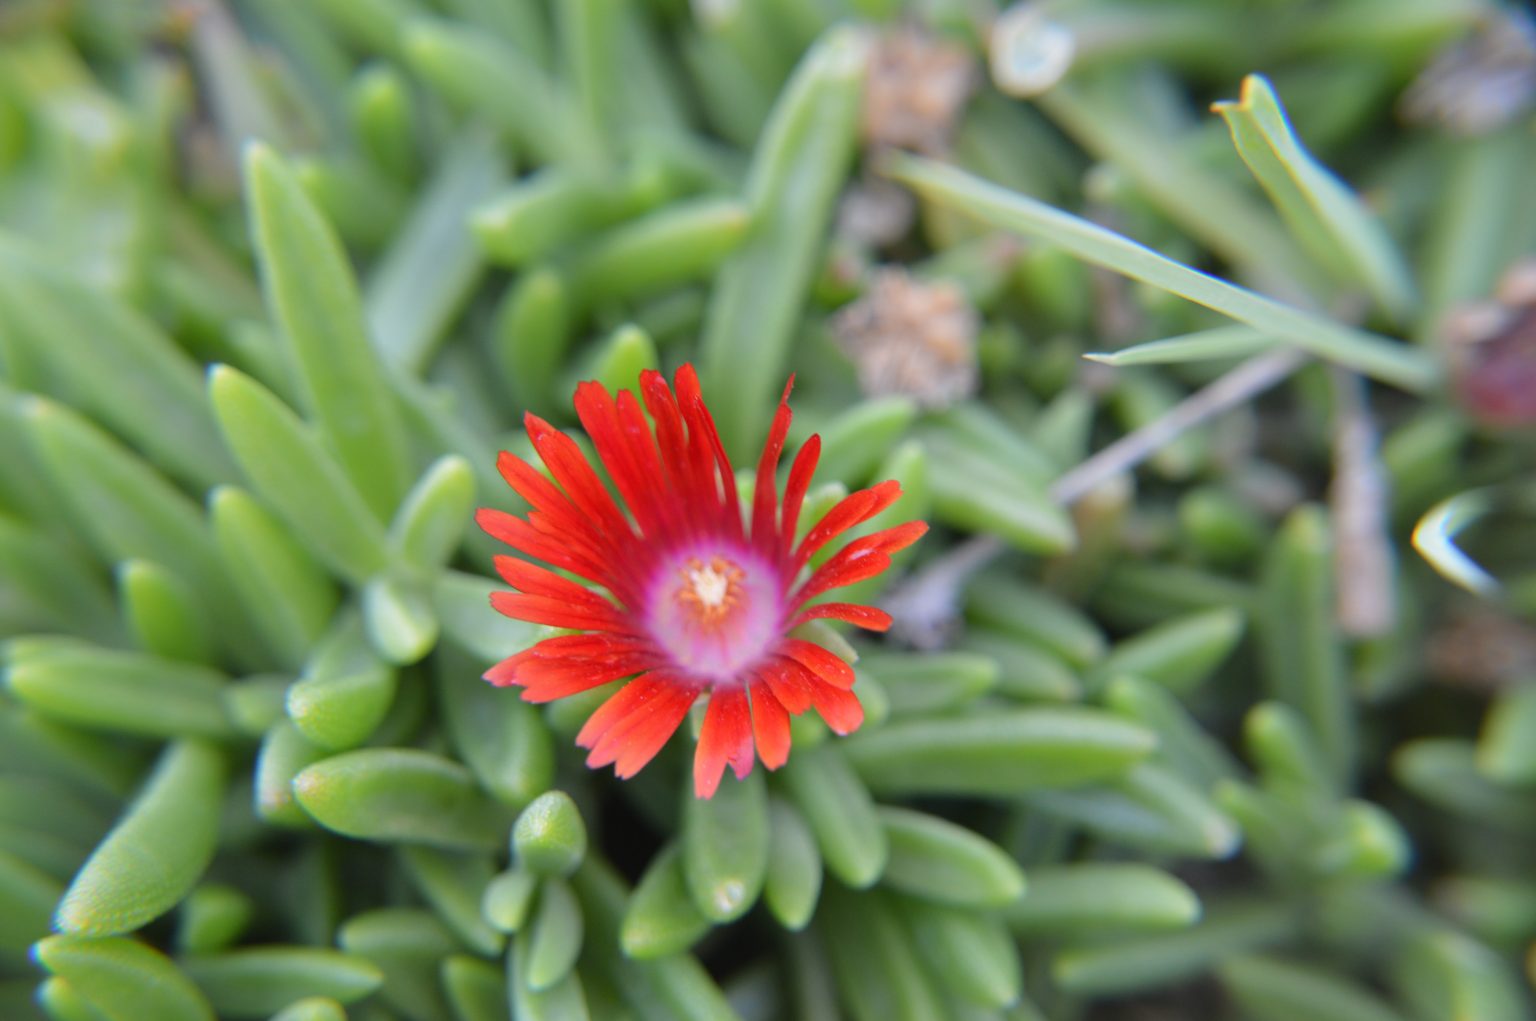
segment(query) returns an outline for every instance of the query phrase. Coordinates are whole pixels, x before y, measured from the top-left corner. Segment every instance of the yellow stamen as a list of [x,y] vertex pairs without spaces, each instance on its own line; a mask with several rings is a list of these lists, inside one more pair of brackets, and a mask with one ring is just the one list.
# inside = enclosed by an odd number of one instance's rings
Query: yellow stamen
[[675,598],[693,611],[699,623],[706,625],[715,625],[740,602],[742,597],[741,583],[745,575],[741,568],[730,560],[717,556],[712,558],[707,565],[697,558],[690,558],[681,569],[683,583],[677,590]]

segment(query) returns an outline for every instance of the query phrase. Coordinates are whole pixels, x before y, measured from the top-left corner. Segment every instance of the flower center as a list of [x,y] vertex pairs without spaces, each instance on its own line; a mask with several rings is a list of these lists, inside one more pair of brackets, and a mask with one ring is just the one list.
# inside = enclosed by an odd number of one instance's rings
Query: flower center
[[714,626],[739,603],[742,597],[743,570],[731,560],[715,555],[706,566],[698,557],[690,557],[679,571],[684,581],[675,594],[675,599],[692,613],[700,624],[706,626]]
[[739,680],[743,671],[760,660],[780,633],[783,614],[782,598],[776,570],[751,551],[705,543],[669,556],[656,574],[647,596],[646,624],[652,637],[682,671],[717,684]]

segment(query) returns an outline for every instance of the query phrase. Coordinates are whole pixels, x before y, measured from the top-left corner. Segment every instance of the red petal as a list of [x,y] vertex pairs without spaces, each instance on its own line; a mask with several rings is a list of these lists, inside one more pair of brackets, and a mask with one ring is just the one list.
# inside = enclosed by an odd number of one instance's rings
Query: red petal
[[820,456],[821,440],[819,435],[812,435],[800,449],[792,465],[785,492],[781,514],[781,548],[787,554],[793,548],[803,503]]
[[821,680],[837,688],[850,689],[856,680],[854,670],[847,662],[823,647],[814,643],[789,637],[780,644],[779,651],[800,664]]
[[815,707],[830,728],[839,735],[846,735],[859,728],[863,720],[863,710],[858,698],[853,692],[833,687],[818,681],[813,681],[813,696]]
[[523,664],[535,656],[536,645],[499,662],[488,670],[482,675],[485,680],[496,686],[503,687],[514,685],[516,671]]
[[779,657],[760,669],[759,674],[772,693],[789,713],[798,715],[812,706],[812,694],[809,673],[796,662],[785,657]]
[[[734,471],[719,436],[714,422],[703,399],[697,375],[692,365],[685,362],[674,375],[674,387],[679,407],[688,426],[691,440],[697,441],[701,438],[707,451],[711,452],[718,472],[720,487],[712,503],[721,510],[717,524],[723,525],[734,538],[742,538],[742,528]],[[708,489],[711,494],[716,493],[712,481]]]
[[611,662],[575,660],[534,660],[524,663],[517,669],[515,682],[523,688],[522,699],[532,703],[543,703],[577,694],[657,666],[656,658],[645,656],[636,656],[630,659]]
[[921,521],[913,521],[875,532],[857,540],[849,545],[859,544],[872,549],[877,549],[889,554],[897,552],[910,546],[928,532],[928,525]]
[[655,755],[676,730],[700,692],[698,687],[682,683],[672,675],[654,672],[628,684],[601,706],[578,735],[577,744],[592,749],[586,761],[589,767],[596,768],[621,762],[627,771],[618,774],[625,777],[632,775]]
[[585,606],[603,607],[608,601],[586,587],[539,566],[517,558],[498,555],[493,558],[494,565],[500,577],[515,589],[523,593],[565,600]]
[[879,575],[889,568],[891,563],[890,556],[883,552],[864,549],[857,550],[850,548],[842,551],[817,570],[791,599],[791,606],[797,606],[831,589],[851,585]]
[[633,536],[630,526],[575,441],[536,415],[529,413],[525,415],[525,428],[537,452],[573,504],[612,541]]
[[792,417],[788,402],[794,379],[792,375],[783,393],[758,465],[754,494],[752,537],[755,544],[766,552],[772,550],[777,534],[775,530],[777,509],[776,472]]
[[749,773],[753,762],[753,751],[751,721],[747,697],[743,687],[733,685],[717,687],[711,692],[695,755],[694,770],[695,792],[698,798],[709,798],[716,792],[727,761],[731,764],[738,779],[743,778]]
[[620,752],[614,763],[616,776],[626,779],[634,775],[656,755],[680,726],[700,693],[700,688],[675,685],[659,702],[656,709],[623,737]]
[[883,632],[888,630],[893,622],[890,614],[877,608],[859,604],[836,602],[829,602],[815,605],[806,609],[795,618],[791,626],[794,627],[814,619],[831,619],[840,620],[871,631]]
[[592,525],[587,519],[556,485],[526,461],[510,452],[503,451],[498,455],[497,469],[509,486],[533,507],[556,518],[564,529],[591,531]]
[[509,617],[533,623],[568,629],[630,633],[630,624],[617,609],[583,605],[575,606],[563,600],[542,596],[499,591],[491,593],[490,602],[496,610]]
[[[625,503],[634,515],[643,533],[653,534],[659,531],[655,480],[658,476],[646,459],[644,448],[634,442],[621,423],[618,406],[606,388],[595,382],[583,382],[578,385],[574,401],[578,417]],[[644,444],[651,449],[650,462],[655,462],[654,445],[647,430],[644,434]]]
[[476,522],[487,534],[523,553],[601,584],[609,572],[603,568],[600,562],[580,553],[574,543],[561,543],[542,533],[529,522],[502,511],[482,507],[476,514]]
[[779,768],[788,760],[791,744],[790,719],[788,712],[773,694],[768,684],[759,677],[750,683],[751,707],[754,736],[758,755],[765,767],[771,770]]
[[828,511],[810,531],[796,552],[795,559],[798,564],[803,564],[818,550],[835,536],[871,518],[891,505],[901,494],[900,484],[894,480],[887,480],[867,489],[852,493]]
[[573,635],[561,635],[545,639],[530,648],[528,652],[540,658],[549,659],[572,657],[583,658],[606,658],[649,650],[649,643],[626,635],[617,635],[610,633],[590,633]]
[[890,554],[910,545],[928,531],[926,523],[917,521],[876,532],[855,540],[821,566],[792,598],[791,604],[796,606],[830,589],[854,584],[880,574],[890,566]]
[[656,522],[650,527],[659,527],[668,536],[679,535],[682,530],[682,515],[674,490],[666,485],[667,477],[654,435],[647,423],[640,402],[632,392],[626,390],[619,393],[617,410],[621,430],[634,457],[644,497],[652,507]]

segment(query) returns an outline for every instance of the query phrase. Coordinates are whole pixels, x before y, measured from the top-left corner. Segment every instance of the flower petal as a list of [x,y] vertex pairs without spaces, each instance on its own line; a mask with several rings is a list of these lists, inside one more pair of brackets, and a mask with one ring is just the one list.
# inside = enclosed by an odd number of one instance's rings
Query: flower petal
[[809,681],[809,672],[788,657],[777,657],[759,669],[759,675],[773,694],[789,713],[797,715],[812,707],[812,692]]
[[859,604],[839,602],[828,602],[814,605],[801,612],[793,621],[791,626],[795,627],[814,619],[829,619],[840,620],[871,631],[884,632],[892,626],[893,620],[889,613],[878,608]]
[[[720,509],[718,524],[723,526],[731,537],[740,540],[743,534],[734,472],[711,415],[703,400],[697,375],[691,364],[684,363],[673,376],[678,405],[687,424],[691,441],[696,442],[701,438],[707,450],[712,453],[718,473],[719,489],[711,503]],[[713,479],[709,490],[714,491]]]
[[614,763],[616,776],[627,780],[653,759],[679,727],[701,692],[698,687],[674,686],[671,692],[664,696],[654,712],[645,717],[642,722],[622,738],[622,747]]
[[872,487],[852,493],[830,509],[810,531],[795,552],[795,564],[802,565],[818,550],[835,536],[871,518],[891,505],[901,494],[900,483],[894,480],[886,480]]
[[629,633],[633,627],[615,606],[608,604],[607,608],[586,605],[574,606],[563,600],[544,596],[498,591],[490,595],[491,606],[504,615],[519,620],[561,628],[581,630]]
[[778,651],[794,660],[824,682],[840,689],[851,689],[855,681],[854,669],[844,660],[820,645],[799,639],[788,638],[781,645]]
[[864,715],[861,703],[853,692],[827,684],[818,677],[812,677],[811,684],[813,702],[816,709],[830,728],[839,735],[846,735],[857,729],[862,724]]
[[570,571],[595,583],[604,584],[609,573],[600,562],[578,551],[577,545],[572,542],[561,542],[541,532],[529,522],[505,512],[483,507],[476,512],[475,522],[489,535],[523,553],[560,568]]
[[700,798],[710,798],[717,789],[727,762],[731,765],[738,779],[744,778],[752,770],[753,750],[751,720],[746,692],[741,685],[725,685],[714,688],[710,695],[695,755],[694,768],[695,795]]
[[633,538],[633,532],[628,522],[574,440],[536,415],[529,413],[524,416],[526,431],[540,457],[572,503],[609,542]]
[[500,555],[493,557],[493,563],[498,573],[507,584],[522,593],[569,601],[582,607],[611,608],[612,604],[590,589],[539,566],[518,558]]
[[773,694],[770,687],[764,679],[759,677],[752,680],[749,687],[754,738],[758,755],[765,767],[771,770],[779,768],[787,761],[791,746],[790,717],[786,709]]
[[[657,497],[654,444],[648,429],[641,440],[628,434],[620,421],[619,408],[612,396],[602,384],[588,381],[578,384],[574,402],[578,417],[596,449],[598,456],[643,533],[649,535],[660,534],[660,508],[666,501]],[[647,459],[645,447],[651,448]]]
[[630,774],[652,758],[678,726],[701,691],[699,686],[681,682],[679,678],[663,671],[655,671],[635,679],[623,687],[594,712],[577,736],[576,745],[592,750],[586,761],[589,767],[598,768],[615,762],[622,756],[633,768]]
[[793,549],[801,510],[821,453],[821,440],[819,434],[813,434],[800,448],[792,465],[785,491],[781,514],[781,549],[787,557]]
[[891,553],[906,547],[926,533],[927,525],[919,520],[884,530],[855,540],[821,566],[791,599],[791,604],[797,606],[830,589],[854,584],[880,574],[889,567]]
[[754,493],[752,529],[752,538],[755,545],[766,553],[776,548],[778,535],[776,528],[777,504],[776,472],[792,417],[788,402],[794,379],[792,375],[783,393],[758,465]]
[[529,703],[544,703],[577,694],[656,667],[658,663],[655,657],[641,654],[627,659],[611,661],[589,660],[548,660],[534,659],[521,664],[516,671],[514,682],[523,688],[522,698]]

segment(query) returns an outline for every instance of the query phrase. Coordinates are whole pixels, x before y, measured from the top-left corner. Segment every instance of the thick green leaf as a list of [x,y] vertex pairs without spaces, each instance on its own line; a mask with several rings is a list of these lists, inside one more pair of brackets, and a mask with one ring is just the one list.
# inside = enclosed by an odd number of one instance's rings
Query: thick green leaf
[[81,534],[107,563],[139,557],[157,563],[180,577],[203,603],[226,647],[246,653],[253,643],[230,590],[216,548],[197,505],[116,440],[62,406],[34,398],[24,405],[23,422],[41,464],[51,477]]
[[93,729],[153,737],[195,737],[226,738],[234,732],[224,707],[225,678],[212,668],[166,660],[139,653],[111,651],[81,644],[72,646],[51,646],[31,653],[14,650],[5,680],[12,695],[24,704],[58,720]]
[[[526,933],[527,959],[523,980],[528,990],[538,993],[553,989],[571,974],[581,947],[583,935],[583,916],[579,905],[568,884],[561,878],[550,876],[543,880],[536,909]],[[520,934],[517,941],[524,942],[524,936]]]
[[763,894],[767,907],[782,927],[797,932],[809,922],[816,908],[823,881],[823,861],[814,835],[796,808],[774,796],[769,802],[769,854]]
[[751,222],[749,210],[738,200],[706,197],[666,206],[596,237],[571,256],[568,271],[576,301],[588,306],[597,301],[630,301],[669,291],[691,281],[708,277],[746,238]]
[[326,997],[346,1004],[364,998],[382,986],[383,976],[377,967],[361,957],[331,949],[302,946],[259,946],[246,947],[218,954],[187,957],[180,962],[184,971],[203,991],[221,1016],[234,1019],[264,1018],[301,998]]
[[1156,749],[1156,737],[1145,729],[1099,711],[1074,708],[999,711],[965,718],[892,721],[881,729],[859,734],[841,743],[849,761],[872,790],[883,793],[1010,794],[1044,788],[1074,786],[1121,775]]
[[1239,826],[1200,789],[1185,778],[1154,762],[1139,762],[1124,775],[1101,785],[1063,790],[1037,790],[1027,795],[1030,805],[1081,826],[1100,837],[1144,852],[1176,854],[1221,859],[1235,853],[1242,836]]
[[1403,1016],[1385,1004],[1371,992],[1340,974],[1275,958],[1254,956],[1237,956],[1219,965],[1218,972],[1222,983],[1247,1016],[1257,1021],[1290,1021],[1305,1017],[1311,1021],[1403,1021]]
[[292,786],[294,778],[305,768],[323,759],[327,754],[326,749],[311,742],[296,725],[284,718],[273,725],[262,740],[256,763],[254,799],[257,812],[266,821],[277,825],[302,827],[312,825],[311,817],[297,804]]
[[1082,611],[1048,592],[990,570],[966,584],[966,616],[997,631],[1031,641],[1073,666],[1090,666],[1104,654],[1104,632]]
[[211,428],[213,422],[200,390],[199,371],[195,363],[149,320],[77,278],[37,261],[19,246],[0,244],[0,318],[19,344],[27,345],[60,379],[58,396],[109,427],[141,449],[176,478],[200,489],[230,480],[234,468]]
[[481,913],[489,924],[499,932],[514,933],[522,928],[531,912],[540,883],[540,877],[531,872],[520,869],[510,869],[495,876],[486,887],[481,904]]
[[685,877],[682,852],[676,844],[668,844],[653,858],[631,896],[621,925],[620,938],[624,953],[638,960],[663,957],[689,949],[710,930],[712,923],[696,906]]
[[386,574],[373,579],[364,587],[362,605],[365,628],[372,645],[388,663],[405,666],[417,663],[427,655],[436,643],[440,626],[426,589],[426,583]]
[[459,545],[472,516],[476,494],[473,468],[464,458],[449,454],[437,460],[414,486],[401,505],[390,527],[389,542],[409,567],[423,571],[436,571],[448,562]]
[[214,1021],[215,1014],[200,990],[167,958],[145,945],[122,937],[92,938],[70,935],[49,937],[36,945],[35,957],[50,972],[65,980],[79,996],[111,1021],[142,1021],[151,1017],[159,1021]]
[[399,849],[399,857],[409,875],[424,898],[463,942],[477,953],[492,957],[499,954],[505,944],[501,934],[487,923],[481,911],[484,897],[494,877],[493,859],[488,855],[445,851],[423,846],[406,846]]
[[1294,938],[1298,925],[1293,905],[1255,904],[1233,904],[1213,911],[1200,924],[1176,933],[1165,932],[1065,949],[1056,955],[1051,970],[1061,988],[1085,995],[1114,995],[1180,984],[1238,953],[1259,949]]
[[1536,685],[1520,684],[1502,691],[1484,720],[1483,729],[1478,745],[1478,765],[1480,770],[1496,782],[1513,783],[1528,783],[1536,779]]
[[860,657],[857,668],[861,677],[867,675],[877,680],[890,700],[892,714],[919,716],[945,712],[970,703],[997,686],[999,667],[996,660],[975,653],[951,652],[922,655],[908,654],[865,654]]
[[589,856],[571,880],[587,920],[582,970],[592,969],[621,993],[624,1002],[641,1021],[733,1021],[738,1018],[717,985],[694,957],[685,953],[641,962],[625,956],[618,939],[628,895],[625,885],[600,859]]
[[435,684],[442,718],[457,753],[472,770],[481,784],[496,798],[519,809],[550,788],[554,773],[554,741],[537,708],[508,691],[491,686],[450,649],[439,652],[441,667]]
[[[726,448],[741,457],[765,431],[772,404],[782,387],[786,355],[816,264],[818,250],[853,151],[867,44],[852,30],[830,33],[809,50],[780,97],[757,145],[745,190],[754,225],[752,236],[726,261],[716,280],[702,340],[700,367],[705,393],[717,400],[713,410]],[[734,399],[718,403],[728,393]]]
[[431,912],[422,909],[397,907],[376,909],[346,919],[335,937],[345,952],[368,960],[384,977],[384,984],[376,995],[383,1005],[408,1018],[443,1018],[449,1014],[439,979],[441,964],[446,956],[461,949],[449,931]]
[[[311,430],[273,394],[251,378],[227,366],[217,366],[210,374],[210,393],[221,429],[252,486],[282,517],[316,558],[350,581],[361,584],[389,562],[384,530],[360,493]],[[394,510],[393,496],[386,510]]]
[[30,613],[37,615],[36,628],[76,634],[109,644],[121,639],[123,628],[118,610],[97,567],[87,560],[88,554],[35,525],[0,515],[0,572],[7,588],[18,594]]
[[717,923],[729,922],[751,909],[762,889],[769,861],[769,820],[766,787],[760,773],[753,772],[740,782],[724,784],[710,799],[686,795],[682,815],[682,846],[684,873],[695,904],[706,917]]
[[785,788],[814,835],[828,870],[843,882],[858,889],[875,883],[886,867],[889,851],[887,839],[869,791],[850,767],[841,749],[824,746],[796,751],[780,774]]
[[423,370],[480,276],[483,266],[479,247],[467,226],[470,212],[502,185],[505,174],[502,158],[483,131],[471,131],[448,145],[434,179],[424,187],[415,209],[369,277],[365,294],[365,312],[372,343],[387,366],[417,375]]
[[1198,612],[1157,625],[1116,645],[1096,667],[1093,676],[1101,679],[1128,673],[1163,685],[1180,695],[1187,695],[1204,682],[1235,648],[1244,631],[1245,619],[1240,609],[1224,608]]
[[[323,215],[313,205],[282,158],[259,143],[246,151],[245,168],[251,219],[268,305],[286,338],[306,406],[323,441],[338,461],[375,520],[387,518],[408,486],[410,468],[404,430],[380,359],[370,344],[363,309],[346,255]],[[228,413],[214,398],[221,424],[247,474],[252,474],[248,450],[232,436]]]
[[206,617],[192,593],[177,576],[152,562],[141,559],[122,562],[118,570],[119,592],[129,630],[140,647],[149,654],[168,659],[198,663],[212,662],[214,651]]
[[63,887],[55,878],[13,855],[0,851],[0,951],[24,953],[35,941],[49,935],[56,906],[63,893]]
[[995,916],[922,901],[906,901],[897,906],[911,931],[914,944],[932,974],[957,998],[984,1008],[999,1009],[1017,1001],[1022,991],[1022,967],[1017,945],[1006,927]]
[[1060,935],[1078,931],[1165,930],[1184,928],[1198,920],[1202,907],[1194,892],[1179,879],[1151,866],[1135,863],[1079,863],[1031,868],[1027,895],[1011,904],[1003,914],[1011,928],[1023,935],[1043,934]]
[[1305,716],[1316,735],[1326,763],[1336,780],[1346,787],[1356,755],[1356,724],[1343,642],[1335,619],[1333,535],[1328,516],[1321,507],[1308,505],[1292,512],[1271,544],[1265,562],[1262,584],[1263,611],[1255,619],[1267,687],[1276,698],[1293,706]]
[[[570,95],[523,52],[469,26],[431,19],[416,19],[404,26],[401,42],[409,63],[439,94],[482,115],[507,132],[539,162],[584,162],[602,146],[575,106]],[[518,102],[505,102],[506,97],[516,96]]]
[[855,893],[833,886],[826,889],[817,924],[834,971],[840,995],[855,1021],[924,1021],[947,1016],[933,982],[919,958],[909,930],[889,895],[876,891]]
[[420,750],[381,748],[348,752],[313,764],[294,777],[293,788],[299,803],[324,826],[351,837],[382,842],[418,843],[450,849],[495,849],[505,842],[510,822],[504,809],[477,790],[469,772],[453,761]]
[[502,968],[497,967],[483,960],[465,955],[452,955],[443,962],[441,974],[444,989],[457,1021],[503,1021],[507,1015],[509,999]]
[[541,795],[518,815],[512,834],[512,845],[520,866],[540,875],[555,877],[569,876],[578,868],[586,852],[588,837],[579,809],[569,795],[556,789]]
[[969,829],[936,816],[904,808],[882,807],[879,811],[891,851],[882,882],[904,893],[943,904],[972,908],[998,908],[1016,902],[1025,890],[1025,877],[1011,857],[995,845]]
[[109,936],[135,931],[173,908],[198,883],[213,857],[217,837],[225,769],[222,754],[210,745],[189,741],[170,746],[140,794],[77,875],[58,908],[56,923],[65,932],[89,936]]
[[180,954],[206,954],[225,950],[236,942],[246,931],[255,913],[255,901],[237,888],[219,883],[207,883],[193,890],[182,902],[179,909],[175,945]]
[[275,647],[280,660],[291,667],[301,664],[328,624],[338,602],[334,583],[293,538],[289,530],[247,492],[235,487],[219,487],[209,498],[209,514],[216,542],[233,584],[242,597],[248,614],[268,644]]

